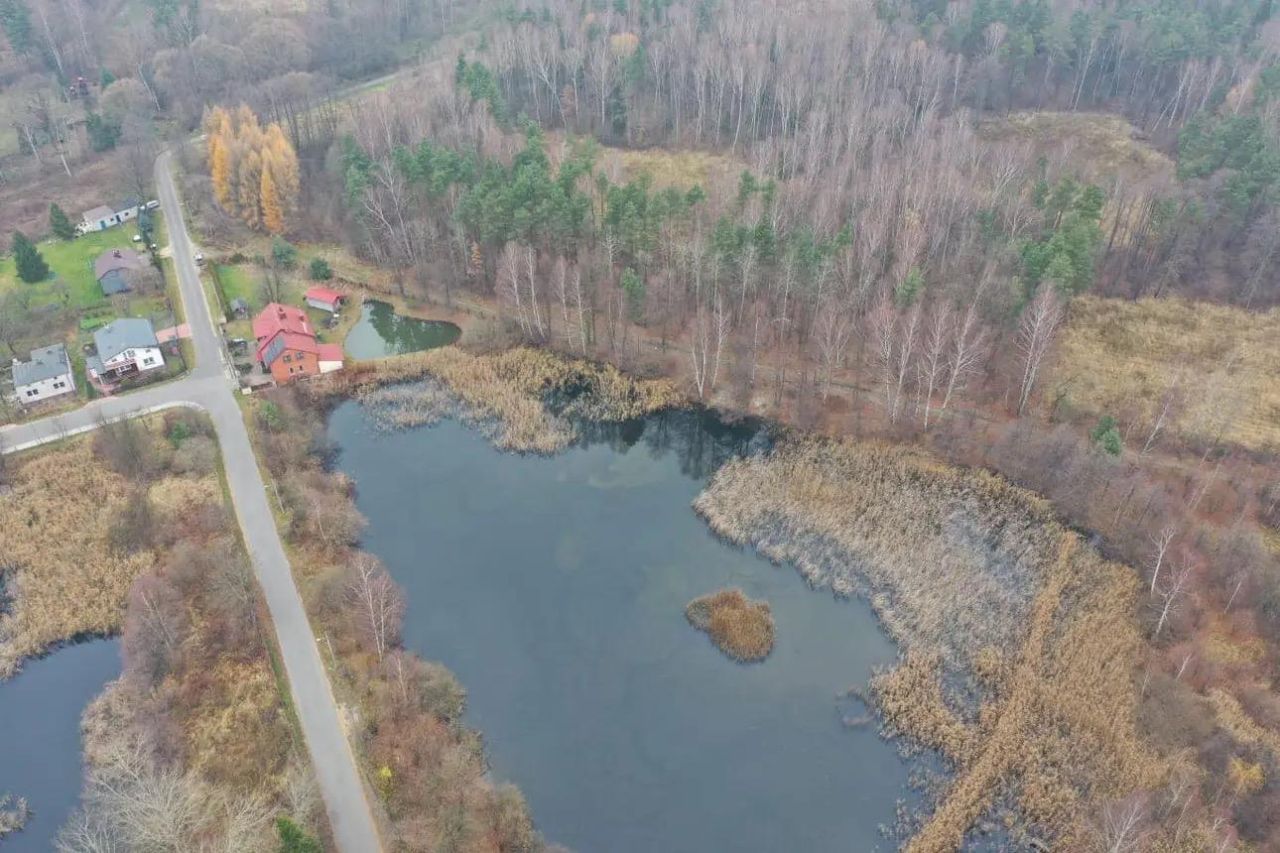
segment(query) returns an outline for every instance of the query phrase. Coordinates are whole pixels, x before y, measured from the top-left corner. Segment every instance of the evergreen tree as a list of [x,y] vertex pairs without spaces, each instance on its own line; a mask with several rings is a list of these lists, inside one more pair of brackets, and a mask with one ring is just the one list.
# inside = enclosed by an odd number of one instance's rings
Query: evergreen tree
[[281,817],[277,819],[276,825],[280,840],[279,853],[321,853],[322,849],[320,843],[287,817]]
[[50,205],[50,228],[53,234],[60,239],[65,240],[71,240],[76,236],[75,227],[71,222],[61,207],[55,203]]
[[38,250],[21,231],[14,233],[12,248],[16,268],[19,276],[24,282],[33,283],[42,281],[49,276],[50,270],[47,264]]
[[330,265],[324,258],[316,257],[311,260],[310,265],[310,279],[317,281],[326,281],[332,279],[333,273]]

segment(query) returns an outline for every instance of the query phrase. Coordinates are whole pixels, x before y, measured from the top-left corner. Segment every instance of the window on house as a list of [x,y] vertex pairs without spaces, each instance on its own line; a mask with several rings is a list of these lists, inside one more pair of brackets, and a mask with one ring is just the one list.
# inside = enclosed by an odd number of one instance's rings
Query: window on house
[[66,387],[66,383],[63,381],[56,381],[53,386],[56,389],[61,389]]
[[155,360],[153,357],[148,357],[143,360],[143,366],[148,366],[154,364]]
[[40,392],[36,389],[30,389],[26,391],[26,396],[31,397],[37,396]]

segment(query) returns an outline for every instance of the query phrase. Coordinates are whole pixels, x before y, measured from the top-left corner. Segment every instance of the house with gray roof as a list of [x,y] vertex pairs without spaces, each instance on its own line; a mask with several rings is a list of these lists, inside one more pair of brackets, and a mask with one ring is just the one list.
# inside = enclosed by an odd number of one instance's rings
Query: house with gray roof
[[100,205],[83,212],[81,221],[76,228],[82,234],[105,230],[137,217],[141,210],[151,211],[159,207],[158,201],[152,200],[143,204],[134,198],[126,198],[112,206]]
[[27,405],[66,394],[74,394],[76,389],[72,366],[64,345],[55,344],[31,351],[29,360],[24,362],[15,359],[12,366],[12,375],[14,386],[14,397],[17,402]]
[[139,318],[120,318],[97,330],[94,334],[96,354],[86,359],[86,365],[90,378],[100,385],[109,387],[124,379],[164,367],[165,362],[151,321]]
[[94,260],[94,271],[105,296],[109,296],[125,292],[131,289],[127,276],[129,272],[143,269],[147,262],[140,254],[125,247],[106,250]]

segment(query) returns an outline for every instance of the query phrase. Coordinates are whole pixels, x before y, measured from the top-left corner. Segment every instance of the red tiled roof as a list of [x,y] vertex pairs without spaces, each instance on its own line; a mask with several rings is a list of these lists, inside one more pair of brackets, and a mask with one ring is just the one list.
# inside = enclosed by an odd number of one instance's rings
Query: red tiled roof
[[339,344],[320,344],[318,347],[318,359],[322,362],[342,362],[344,358],[343,347]]
[[305,293],[305,298],[309,300],[314,299],[331,304],[335,304],[343,298],[343,294],[337,291],[327,287],[318,285],[310,287]]
[[269,345],[278,337],[282,335],[284,339],[283,346],[277,355],[287,352],[302,352],[315,354],[319,352],[319,346],[313,336],[304,334],[285,331],[278,331],[268,337],[260,339],[257,349],[257,359],[262,363],[264,354]]
[[252,325],[254,335],[260,347],[278,332],[283,331],[292,334],[299,334],[314,338],[315,333],[302,309],[284,305],[279,303],[269,303],[255,318]]

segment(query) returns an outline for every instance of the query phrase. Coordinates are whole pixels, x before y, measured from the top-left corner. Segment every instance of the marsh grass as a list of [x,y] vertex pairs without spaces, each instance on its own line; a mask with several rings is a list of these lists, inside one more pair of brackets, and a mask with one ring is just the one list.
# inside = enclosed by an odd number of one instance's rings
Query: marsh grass
[[750,600],[739,588],[726,588],[694,599],[685,607],[685,615],[691,625],[707,634],[718,648],[728,656],[740,662],[752,662],[763,660],[771,652],[774,642],[774,623],[768,602]]
[[120,514],[136,496],[129,480],[109,469],[93,452],[91,440],[81,439],[15,463],[11,490],[0,498],[0,577],[10,603],[0,617],[0,680],[15,674],[24,658],[40,655],[58,644],[85,635],[103,635],[119,632],[130,583],[155,563],[155,552],[145,548],[126,553],[111,547],[112,528]]
[[573,421],[617,422],[648,415],[684,402],[674,384],[666,380],[632,379],[610,365],[566,358],[540,349],[518,348],[494,354],[474,355],[456,347],[446,347],[374,363],[369,369],[333,374],[311,385],[306,391],[321,398],[351,394],[367,406],[379,423],[391,429],[431,424],[445,417],[456,417],[483,432],[499,449],[549,454],[561,450],[577,437]]
[[1280,449],[1280,375],[1275,368],[1275,346],[1280,337],[1280,310],[1250,313],[1233,307],[1175,299],[1145,299],[1134,301],[1083,296],[1072,302],[1070,320],[1060,342],[1059,360],[1047,398],[1064,400],[1074,407],[1097,414],[1129,415],[1144,440],[1175,380],[1177,389],[1168,429],[1198,440],[1224,439],[1254,450]]
[[1137,734],[1137,698],[1131,676],[1143,644],[1131,616],[1138,591],[1133,572],[1104,560],[1055,520],[1044,501],[986,472],[955,469],[916,451],[878,445],[798,439],[783,443],[770,455],[732,460],[715,475],[694,506],[718,533],[737,543],[752,545],[775,561],[794,563],[812,585],[866,596],[906,654],[899,667],[872,680],[872,697],[885,715],[887,731],[939,750],[952,767],[954,776],[906,849],[913,851],[953,850],[981,816],[1011,805],[1022,818],[1021,830],[1049,836],[1064,849],[1077,849],[1088,829],[1084,819],[1093,807],[1157,783],[1166,769]]

